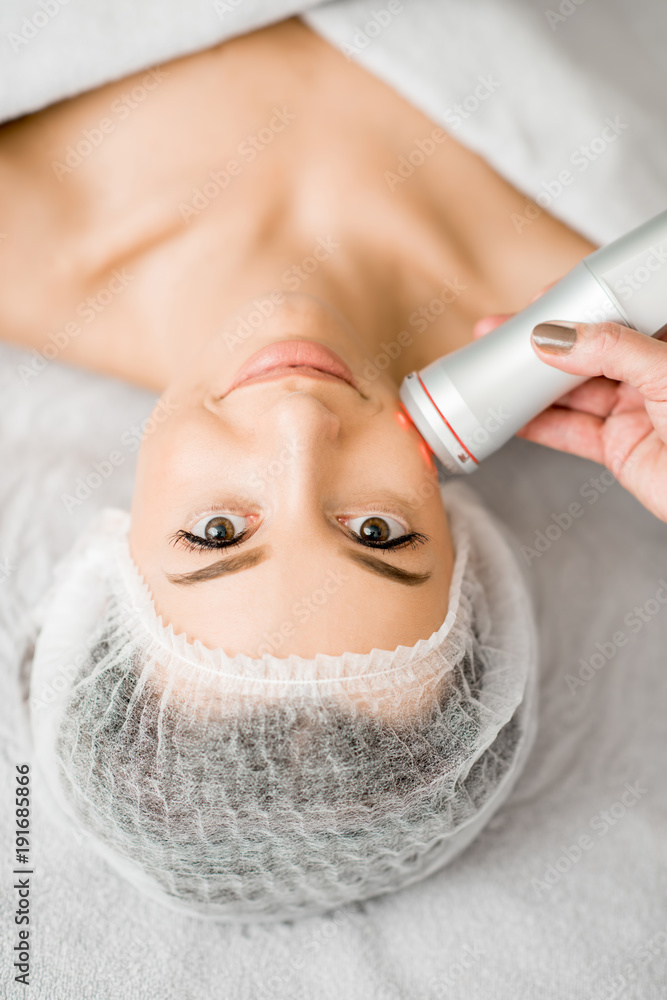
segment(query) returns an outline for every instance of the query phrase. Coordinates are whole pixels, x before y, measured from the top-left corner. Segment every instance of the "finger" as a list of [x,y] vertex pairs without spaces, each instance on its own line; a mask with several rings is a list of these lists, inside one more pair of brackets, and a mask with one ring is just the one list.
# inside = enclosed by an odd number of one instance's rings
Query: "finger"
[[565,372],[590,377],[603,375],[610,379],[626,382],[640,391],[645,398],[655,403],[667,400],[667,344],[629,328],[610,322],[595,324],[556,321],[540,324],[533,330],[531,341],[536,354],[544,362]]
[[569,411],[556,407],[550,407],[526,424],[516,435],[527,440],[603,464],[604,452],[602,434],[605,420],[594,415],[573,410]]
[[574,409],[600,416],[609,416],[636,410],[646,410],[646,401],[640,392],[626,383],[614,381],[601,376],[589,379],[555,401],[556,406]]
[[[557,405],[563,407],[589,413],[601,417],[606,417],[617,408],[620,396],[619,389],[620,383],[602,376],[591,379],[575,388],[557,400]],[[638,393],[635,405],[643,405],[643,397]]]

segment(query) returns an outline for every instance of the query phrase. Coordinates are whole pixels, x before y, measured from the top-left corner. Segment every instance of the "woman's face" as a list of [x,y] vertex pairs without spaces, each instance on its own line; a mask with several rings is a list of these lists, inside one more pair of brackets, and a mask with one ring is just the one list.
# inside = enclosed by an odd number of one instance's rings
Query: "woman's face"
[[[453,558],[451,540],[432,459],[423,441],[400,407],[397,386],[383,374],[369,382],[362,375],[368,359],[359,338],[343,319],[320,300],[291,295],[245,340],[234,334],[235,322],[215,338],[162,397],[140,448],[129,547],[166,625],[230,654],[314,657],[318,653],[366,652],[413,644],[438,629],[446,617]],[[340,378],[295,370],[230,387],[243,363],[269,344],[294,340],[320,342],[334,351],[351,370],[357,388]],[[379,546],[414,533],[407,543],[385,549]]]

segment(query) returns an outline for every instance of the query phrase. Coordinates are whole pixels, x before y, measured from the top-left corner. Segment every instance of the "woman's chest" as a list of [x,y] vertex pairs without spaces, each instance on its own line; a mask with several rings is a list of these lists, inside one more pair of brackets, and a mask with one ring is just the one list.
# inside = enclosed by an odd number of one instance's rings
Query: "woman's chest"
[[[349,242],[365,227],[370,245],[380,246],[385,238],[414,247],[414,261],[428,261],[427,276],[401,322],[412,324],[424,351],[439,354],[469,339],[473,320],[488,312],[513,310],[582,257],[591,246],[544,212],[531,210],[527,200],[480,159],[376,79],[348,63],[318,39],[290,23],[101,88],[5,128],[0,134],[4,244],[1,337],[67,361],[159,387],[160,353],[177,350],[180,337],[195,348],[213,334],[227,314],[261,288],[314,292],[321,274],[340,265]],[[295,47],[292,71],[280,60]]]

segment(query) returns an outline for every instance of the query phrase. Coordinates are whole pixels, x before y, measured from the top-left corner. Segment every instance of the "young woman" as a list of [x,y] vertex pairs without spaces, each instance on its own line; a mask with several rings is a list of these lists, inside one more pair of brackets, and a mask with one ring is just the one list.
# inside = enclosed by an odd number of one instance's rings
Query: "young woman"
[[[273,649],[279,655],[389,648],[427,636],[444,621],[453,553],[432,463],[421,440],[399,409],[398,388],[403,376],[471,340],[473,324],[484,315],[514,311],[592,250],[591,244],[543,211],[528,228],[516,225],[527,198],[384,84],[353,64],[294,19],[96,90],[8,125],[0,133],[3,226],[8,236],[0,325],[4,337],[51,358],[114,375],[164,394],[156,432],[144,441],[132,514],[131,548],[162,614],[180,631],[232,653],[256,651],[280,631],[296,601],[319,589],[328,572],[345,583]],[[259,360],[290,368],[231,389],[245,362],[272,344],[279,353]],[[328,362],[349,376],[325,378],[302,365],[323,363],[312,344],[334,351]]]
[[175,905],[221,919],[290,917],[398,888],[436,869],[466,845],[508,794],[534,737],[535,652],[532,617],[521,574],[499,530],[471,495],[439,488],[433,458],[398,403],[403,376],[469,341],[480,317],[514,311],[590,252],[591,244],[543,211],[523,228],[526,197],[382,83],[351,63],[296,21],[288,21],[87,94],[6,126],[0,134],[3,225],[11,244],[0,323],[5,337],[32,350],[16,374],[28,382],[37,368],[53,358],[134,382],[161,394],[139,456],[132,512],[113,511],[94,525],[63,567],[37,642],[31,696],[37,755],[64,807],[136,884]]

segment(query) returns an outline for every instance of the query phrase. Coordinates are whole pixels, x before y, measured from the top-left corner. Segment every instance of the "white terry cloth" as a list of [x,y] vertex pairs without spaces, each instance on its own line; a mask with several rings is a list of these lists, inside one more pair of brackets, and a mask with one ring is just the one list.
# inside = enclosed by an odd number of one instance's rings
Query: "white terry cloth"
[[608,242],[663,209],[667,201],[667,138],[664,125],[667,106],[667,77],[664,66],[667,43],[667,5],[658,0],[557,0],[446,0],[399,0],[401,11],[388,18],[373,14],[389,6],[373,0],[344,0],[311,10],[304,17],[306,23],[397,90],[545,208],[594,241]]
[[[31,996],[46,1000],[265,1000],[347,997],[351,1000],[534,1000],[662,999],[667,978],[667,877],[664,707],[667,699],[667,606],[660,602],[667,573],[667,530],[594,464],[515,440],[466,480],[513,531],[537,604],[541,648],[540,721],[535,748],[507,805],[454,865],[403,891],[326,916],[270,926],[211,926],[172,913],[135,894],[82,842],[73,842],[48,810],[46,789],[34,785]],[[601,242],[664,208],[664,78],[656,50],[664,41],[665,9],[657,4],[586,0],[552,31],[544,16],[548,3],[430,3],[426,29],[420,0],[405,5],[394,83],[398,90],[441,87],[444,110],[466,97],[479,76],[493,72],[485,55],[496,46],[506,65],[504,83],[457,132],[527,191],[537,193],[577,146],[598,134],[587,125],[620,114],[632,124],[549,208]],[[0,362],[0,832],[4,873],[0,904],[0,944],[6,957],[17,943],[12,882],[14,765],[29,758],[21,701],[26,611],[45,591],[55,561],[100,508],[130,505],[137,426],[154,404],[150,394],[53,363],[24,386],[16,373],[24,354],[2,346]],[[40,83],[37,70],[11,62],[13,114],[64,96],[55,71],[68,74],[69,93],[131,70],[112,61],[138,35],[134,69],[179,54],[178,38],[154,52],[149,42],[174,21],[185,32],[175,4],[119,4],[121,28],[107,15],[105,35],[88,27],[113,7],[70,1],[21,57],[32,60],[39,41],[50,54]],[[114,472],[68,513],[62,499],[116,449],[124,458]],[[343,44],[363,21],[357,4],[333,4],[316,12],[331,19],[346,6],[349,19]],[[0,991],[9,998],[25,996],[6,960],[0,968]],[[2,6],[2,45],[15,15],[38,10],[37,2]],[[467,41],[475,11],[484,12],[488,26],[474,45]],[[392,38],[390,24],[367,49],[367,60]],[[77,37],[86,41],[78,55],[87,73],[69,65]],[[279,5],[253,5],[271,20]],[[470,25],[455,45],[454,24]],[[422,50],[418,66],[401,59]],[[544,131],[545,114],[561,124]]]
[[186,0],[55,0],[8,0],[0,8],[0,121],[11,119],[157,64],[215,45],[229,38],[249,32],[304,11],[320,0]]
[[544,207],[596,242],[610,241],[665,207],[667,186],[667,138],[664,127],[667,93],[664,54],[667,44],[667,5],[659,0],[474,0],[335,0],[324,5],[313,0],[127,0],[7,0],[0,8],[0,121],[39,109],[53,102],[301,12],[308,26],[389,84]]

